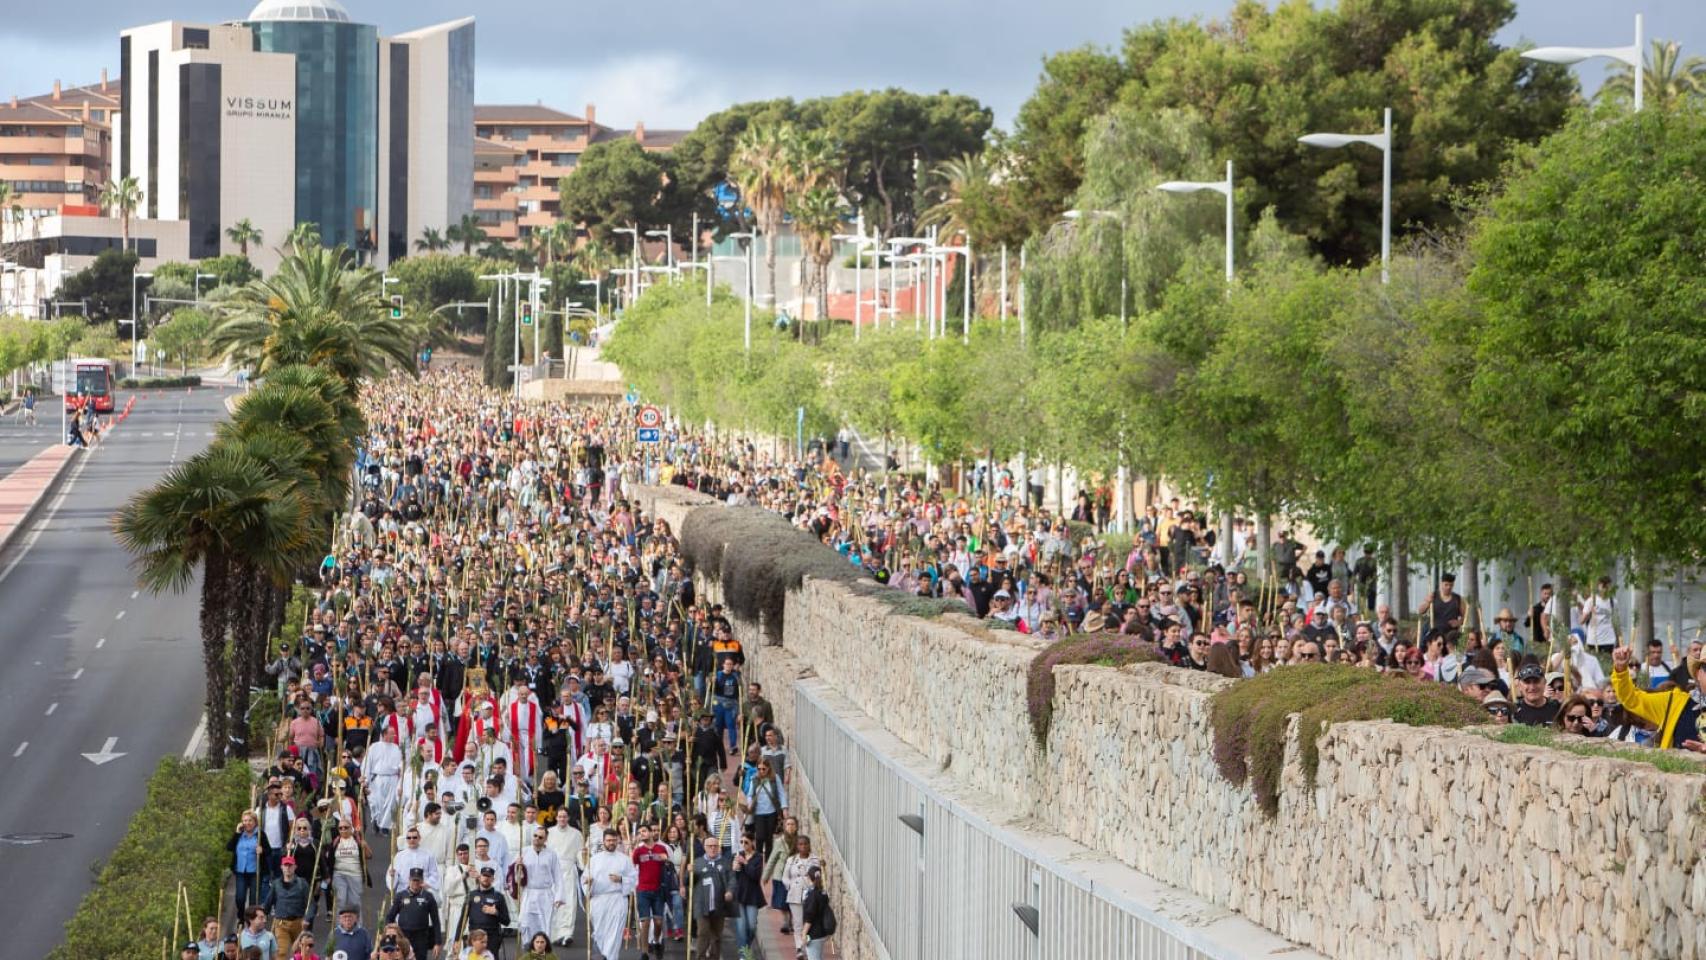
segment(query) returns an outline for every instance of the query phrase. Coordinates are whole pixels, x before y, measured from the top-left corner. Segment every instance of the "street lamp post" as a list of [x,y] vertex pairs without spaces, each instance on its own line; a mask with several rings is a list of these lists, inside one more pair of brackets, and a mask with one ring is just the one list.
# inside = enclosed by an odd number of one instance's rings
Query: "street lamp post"
[[860,232],[853,234],[836,234],[832,236],[833,240],[853,243],[855,247],[855,298],[853,318],[854,338],[856,342],[860,339],[860,326],[862,317],[863,281],[863,249],[875,241],[863,234],[863,218],[861,214],[859,222]]
[[1563,47],[1540,47],[1521,53],[1522,58],[1543,62],[1566,65],[1574,64],[1595,57],[1604,57],[1618,60],[1632,67],[1633,75],[1633,110],[1639,112],[1643,106],[1643,52],[1644,22],[1642,13],[1635,15],[1634,42],[1632,46],[1605,48]]
[[[1206,191],[1221,193],[1225,198],[1224,272],[1226,281],[1229,285],[1233,282],[1235,266],[1235,218],[1233,164],[1229,159],[1226,164],[1226,175],[1224,181],[1169,181],[1159,184],[1156,189],[1169,193],[1184,194]],[[1119,491],[1120,499],[1118,510],[1122,532],[1130,527],[1127,502],[1129,496],[1129,486],[1123,482],[1125,467],[1122,448],[1120,471],[1122,480]],[[1221,542],[1230,544],[1232,535],[1232,520],[1231,511],[1222,511]]]
[[619,227],[613,229],[612,233],[625,233],[630,235],[632,239],[631,258],[630,292],[626,302],[630,308],[638,296],[639,269],[639,248],[642,235],[635,224],[625,228]]
[[1170,181],[1159,184],[1156,189],[1172,193],[1190,193],[1202,191],[1220,192],[1225,198],[1225,278],[1229,284],[1234,279],[1234,227],[1235,223],[1233,165],[1229,159],[1226,164],[1226,177],[1224,181]]
[[648,237],[660,237],[664,239],[666,244],[665,253],[665,265],[674,276],[677,272],[674,254],[672,226],[667,224],[663,230],[649,230],[644,233]]
[[602,304],[601,287],[602,282],[600,277],[596,277],[590,280],[583,280],[579,281],[579,286],[593,286],[595,291],[594,313],[601,319],[601,308]]
[[1389,269],[1391,218],[1391,173],[1392,153],[1391,108],[1385,108],[1383,116],[1383,132],[1379,134],[1359,135],[1328,133],[1309,134],[1299,138],[1300,143],[1320,148],[1335,149],[1358,143],[1368,144],[1381,150],[1383,159],[1383,187],[1381,249],[1382,283],[1389,282]]
[[138,332],[138,319],[137,302],[139,281],[143,279],[152,279],[154,275],[152,272],[140,272],[133,269],[133,291],[131,315],[132,337],[132,346],[131,363],[133,371],[137,364]]
[[754,273],[753,253],[757,235],[755,231],[743,231],[728,234],[728,239],[747,240],[745,257],[746,263],[746,275],[745,280],[746,288],[743,338],[744,350],[749,358],[751,346],[752,305],[755,294],[753,287]]
[[[970,270],[971,248],[968,234],[965,246],[946,246],[933,248],[932,254],[943,257],[945,275],[946,255],[959,255],[963,257],[965,265],[962,280],[964,299],[962,317],[962,342],[969,345],[969,335],[971,300],[971,283]],[[946,300],[942,305],[939,335],[946,337]],[[947,279],[944,275],[941,284],[945,290]]]
[[219,275],[203,273],[199,272],[195,274],[195,292],[194,296],[196,301],[200,301],[200,282],[204,279],[218,279]]

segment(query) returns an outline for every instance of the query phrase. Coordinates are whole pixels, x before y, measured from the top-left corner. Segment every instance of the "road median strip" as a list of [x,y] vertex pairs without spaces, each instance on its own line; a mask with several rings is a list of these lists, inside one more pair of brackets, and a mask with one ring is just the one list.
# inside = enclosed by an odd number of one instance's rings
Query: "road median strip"
[[56,444],[44,450],[0,481],[0,552],[4,552],[30,523],[58,489],[73,462],[76,448],[63,444]]

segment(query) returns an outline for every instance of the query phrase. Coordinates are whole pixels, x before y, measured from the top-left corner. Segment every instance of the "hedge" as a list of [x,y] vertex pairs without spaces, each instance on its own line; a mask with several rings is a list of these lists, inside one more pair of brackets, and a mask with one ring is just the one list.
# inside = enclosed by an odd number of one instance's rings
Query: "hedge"
[[202,378],[198,375],[188,375],[186,376],[138,378],[130,377],[124,378],[119,381],[119,387],[123,389],[158,389],[192,387],[198,387],[202,385]]
[[1053,669],[1061,664],[1091,664],[1115,667],[1138,662],[1164,662],[1165,658],[1154,645],[1125,635],[1099,632],[1069,635],[1047,646],[1034,658],[1027,674],[1027,705],[1033,732],[1039,744],[1045,747],[1054,709],[1053,700],[1056,687]]
[[1427,682],[1348,665],[1314,664],[1281,667],[1254,678],[1239,681],[1212,695],[1210,703],[1214,743],[1214,760],[1221,775],[1237,786],[1249,782],[1261,809],[1269,816],[1276,816],[1290,715],[1300,714],[1300,761],[1308,788],[1313,788],[1319,760],[1319,741],[1334,722],[1385,719],[1408,725],[1457,728],[1489,722],[1483,707],[1451,685]]
[[[228,864],[227,840],[250,798],[251,773],[247,765],[233,764],[219,771],[209,771],[204,764],[165,757],[147,783],[147,796],[90,890],[65,926],[65,941],[50,954],[49,960],[157,960],[161,941],[172,932],[180,881],[187,885],[192,919],[217,914],[224,871]],[[180,940],[190,939],[180,928]]]
[[853,583],[864,577],[863,570],[804,530],[795,527],[777,513],[754,506],[700,508],[689,513],[680,530],[681,551],[694,569],[718,580],[726,606],[742,619],[761,624],[773,643],[781,643],[786,593],[799,588],[805,577]]

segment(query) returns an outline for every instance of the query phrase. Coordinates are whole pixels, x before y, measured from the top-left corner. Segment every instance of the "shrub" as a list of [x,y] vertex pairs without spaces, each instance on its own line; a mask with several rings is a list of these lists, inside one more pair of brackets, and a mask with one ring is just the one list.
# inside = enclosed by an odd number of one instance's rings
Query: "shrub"
[[1070,635],[1048,646],[1034,658],[1027,674],[1027,706],[1034,735],[1040,745],[1045,745],[1052,720],[1055,686],[1054,667],[1063,664],[1092,664],[1112,666],[1143,662],[1162,662],[1166,659],[1153,645],[1127,636],[1105,633]]
[[1513,724],[1499,728],[1490,738],[1500,743],[1542,747],[1560,750],[1580,756],[1604,758],[1649,764],[1662,772],[1695,775],[1706,774],[1706,763],[1685,751],[1657,750],[1608,741],[1588,741],[1581,738],[1565,736],[1553,728]]
[[187,885],[192,918],[218,914],[221,883],[229,857],[225,844],[250,796],[250,770],[238,763],[217,771],[169,756],[162,760],[147,783],[145,800],[72,918],[65,924],[65,941],[49,956],[53,960],[153,960],[158,956],[159,943],[173,928],[180,881]]
[[1285,667],[1233,685],[1212,695],[1211,708],[1215,763],[1220,773],[1235,786],[1249,782],[1261,809],[1270,817],[1278,813],[1280,782],[1290,715],[1300,713],[1300,758],[1308,784],[1313,785],[1318,763],[1318,740],[1333,723],[1348,720],[1388,719],[1409,725],[1466,726],[1487,721],[1479,705],[1450,686],[1410,679],[1352,666],[1323,664]]
[[692,511],[682,525],[681,538],[683,552],[695,569],[717,578],[727,607],[741,618],[762,626],[773,643],[780,643],[786,594],[799,588],[805,577],[855,582],[864,575],[845,558],[777,514],[754,506],[738,507],[706,507]]

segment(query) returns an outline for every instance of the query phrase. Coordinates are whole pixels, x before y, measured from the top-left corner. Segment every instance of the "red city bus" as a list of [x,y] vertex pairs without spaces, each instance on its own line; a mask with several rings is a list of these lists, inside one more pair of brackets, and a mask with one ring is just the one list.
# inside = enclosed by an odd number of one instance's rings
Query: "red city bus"
[[76,379],[64,398],[68,410],[80,410],[85,403],[91,403],[97,413],[111,413],[114,408],[114,365],[109,359],[75,359],[70,362]]

